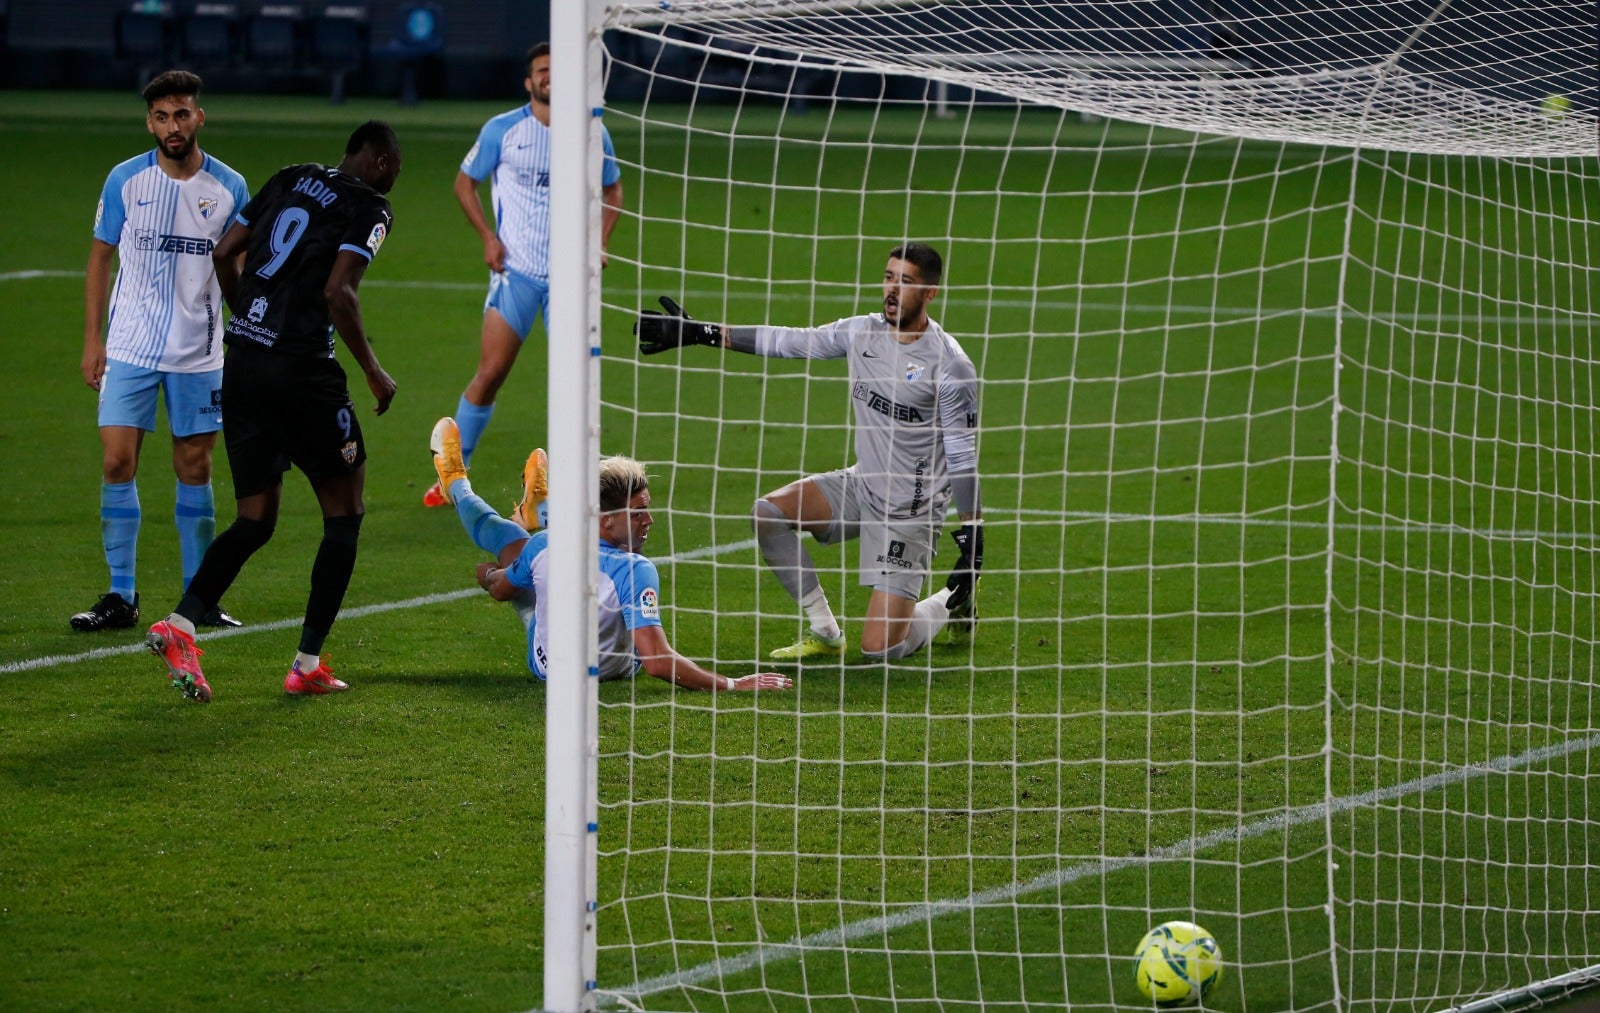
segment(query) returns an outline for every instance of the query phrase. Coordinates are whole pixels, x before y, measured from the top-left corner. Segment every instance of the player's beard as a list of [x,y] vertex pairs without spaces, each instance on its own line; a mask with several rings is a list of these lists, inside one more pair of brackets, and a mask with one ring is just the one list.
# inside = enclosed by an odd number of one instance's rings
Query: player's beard
[[909,324],[916,324],[922,316],[922,309],[920,305],[910,304],[903,298],[893,301],[885,297],[884,304],[884,314],[887,321],[897,329],[904,329]]
[[[160,154],[164,157],[176,163],[183,163],[194,150],[196,143],[196,138],[193,134],[186,137],[180,134],[164,138],[158,147]],[[180,140],[181,144],[175,149],[170,144],[175,139]]]

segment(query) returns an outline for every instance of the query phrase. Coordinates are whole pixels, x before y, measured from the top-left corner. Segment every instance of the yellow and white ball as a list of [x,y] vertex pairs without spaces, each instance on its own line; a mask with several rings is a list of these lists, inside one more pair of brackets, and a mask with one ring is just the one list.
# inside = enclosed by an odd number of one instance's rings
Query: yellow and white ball
[[1178,1006],[1196,1003],[1216,987],[1222,976],[1223,956],[1215,937],[1198,925],[1184,921],[1168,921],[1150,930],[1141,940],[1136,951],[1136,980],[1141,993],[1163,1007]]
[[1571,100],[1566,94],[1549,94],[1541,102],[1540,108],[1543,115],[1552,120],[1559,121],[1564,119],[1571,110]]

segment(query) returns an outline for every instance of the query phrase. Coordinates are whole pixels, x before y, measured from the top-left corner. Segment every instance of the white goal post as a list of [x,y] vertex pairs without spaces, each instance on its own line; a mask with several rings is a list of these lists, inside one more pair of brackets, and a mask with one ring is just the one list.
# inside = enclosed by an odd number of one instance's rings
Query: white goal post
[[597,700],[598,645],[597,590],[598,555],[600,224],[599,176],[601,153],[598,112],[602,99],[597,5],[586,2],[551,5],[552,76],[567,82],[551,94],[551,240],[551,290],[564,295],[551,300],[548,321],[548,450],[561,465],[550,472],[548,507],[552,525],[583,536],[552,539],[548,553],[550,587],[568,589],[549,601],[547,706],[545,718],[546,770],[563,774],[545,778],[543,901],[543,1007],[554,1011],[590,1008],[595,987]]
[[[1148,927],[1173,918],[1201,923],[1219,940],[1226,965],[1207,1008],[1254,1010],[1500,1010],[1592,984],[1600,974],[1600,801],[1589,786],[1600,741],[1599,641],[1600,175],[1593,11],[1569,2],[1196,0],[701,0],[552,4],[554,199],[549,411],[552,525],[587,537],[554,540],[545,764],[544,1007],[550,1009],[1143,1009],[1131,949]],[[808,327],[880,310],[887,252],[910,240],[942,252],[945,276],[929,312],[968,352],[980,377],[979,466],[987,543],[977,633],[883,664],[855,650],[867,607],[854,548],[803,540],[852,650],[791,667],[792,692],[695,694],[652,679],[596,684],[596,460],[627,452],[650,468],[663,623],[676,650],[728,675],[763,671],[806,622],[751,538],[756,498],[853,460],[852,382],[843,362],[773,359],[702,347],[641,356],[630,327],[664,295],[707,322]],[[598,169],[603,122],[623,172],[626,206],[601,270]],[[955,558],[947,520],[928,588],[940,587]]]

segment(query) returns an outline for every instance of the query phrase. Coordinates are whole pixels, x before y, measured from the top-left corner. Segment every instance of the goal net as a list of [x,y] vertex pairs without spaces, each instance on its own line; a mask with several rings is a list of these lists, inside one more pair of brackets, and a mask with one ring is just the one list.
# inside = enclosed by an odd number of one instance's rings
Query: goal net
[[[603,275],[601,449],[636,456],[650,467],[666,632],[678,651],[730,676],[780,669],[796,679],[790,692],[692,694],[644,677],[599,688],[597,1002],[652,1010],[1148,1009],[1135,984],[1133,946],[1156,922],[1192,920],[1217,937],[1227,965],[1207,1005],[1239,1010],[1440,1009],[1600,965],[1600,865],[1591,773],[1600,731],[1594,686],[1599,302],[1593,6],[1550,2],[963,2],[690,2],[610,9],[605,20],[606,122],[624,172],[627,206]],[[749,518],[758,496],[852,462],[852,390],[844,361],[781,360],[699,347],[641,358],[629,333],[638,312],[666,294],[701,321],[808,326],[880,310],[887,252],[906,240],[933,244],[946,270],[929,314],[963,345],[980,375],[979,465],[987,536],[977,632],[884,664],[859,652],[869,592],[858,584],[856,548],[805,542],[851,646],[844,656],[782,666],[765,659],[805,629],[804,613],[761,561]],[[947,522],[928,590],[941,586],[956,557]]]

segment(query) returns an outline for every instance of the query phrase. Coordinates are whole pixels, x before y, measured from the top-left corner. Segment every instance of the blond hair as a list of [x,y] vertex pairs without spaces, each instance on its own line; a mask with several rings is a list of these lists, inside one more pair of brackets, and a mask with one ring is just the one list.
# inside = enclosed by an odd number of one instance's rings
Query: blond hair
[[599,471],[599,502],[602,513],[626,509],[637,494],[648,489],[649,478],[642,464],[628,456],[614,455],[601,459]]

